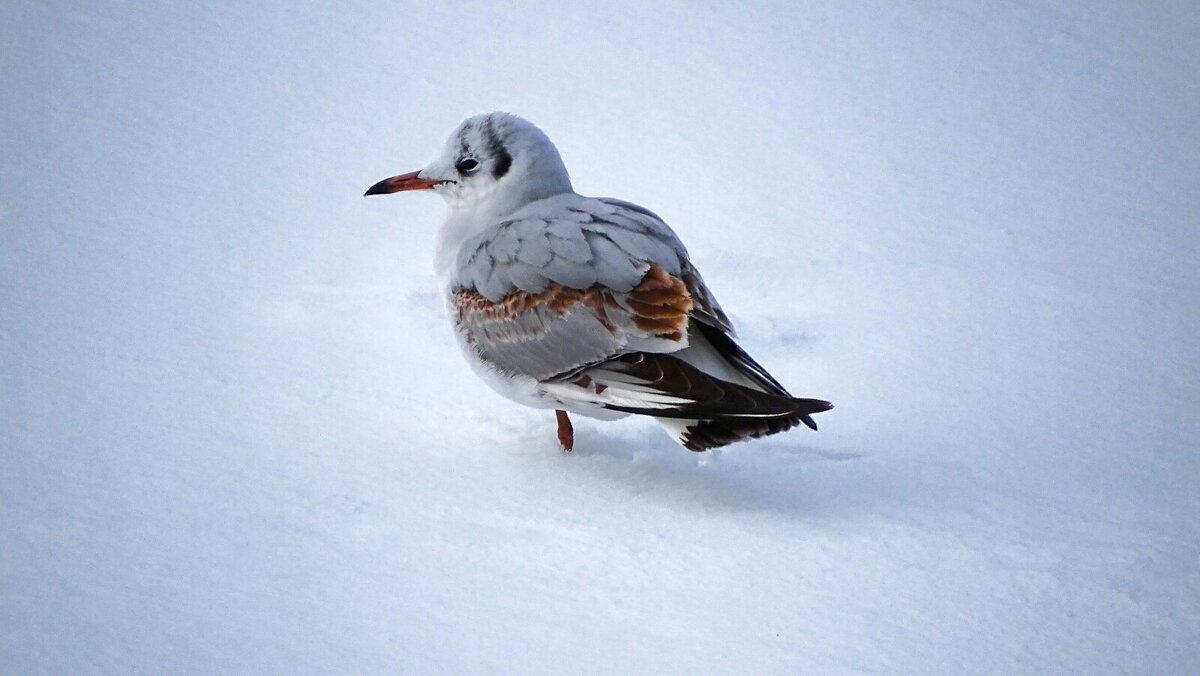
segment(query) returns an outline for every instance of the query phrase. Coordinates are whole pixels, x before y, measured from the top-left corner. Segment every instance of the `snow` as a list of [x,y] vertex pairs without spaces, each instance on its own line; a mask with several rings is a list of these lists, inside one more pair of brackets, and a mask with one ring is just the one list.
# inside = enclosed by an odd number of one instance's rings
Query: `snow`
[[[1002,3],[602,4],[591,8],[442,3],[96,5],[46,2],[8,7],[0,50],[0,395],[0,671],[7,673],[1188,673],[1200,659],[1199,334],[1200,14],[1191,4]],[[443,207],[433,196],[360,197],[377,179],[423,166],[462,117],[501,108],[536,121],[558,145],[580,193],[629,199],[659,212],[679,233],[751,352],[797,394],[835,401],[816,434],[804,430],[699,456],[679,449],[650,421],[577,422],[575,453],[556,450],[552,416],[502,401],[475,379],[454,349],[431,276],[433,230]]]

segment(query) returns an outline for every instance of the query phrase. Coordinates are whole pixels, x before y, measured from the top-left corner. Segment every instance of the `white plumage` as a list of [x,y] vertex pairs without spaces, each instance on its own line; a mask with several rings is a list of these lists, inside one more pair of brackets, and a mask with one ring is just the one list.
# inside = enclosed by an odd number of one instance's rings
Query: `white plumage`
[[775,433],[803,423],[815,429],[810,415],[832,407],[823,400],[794,398],[734,342],[732,325],[692,264],[680,239],[655,213],[625,201],[576,195],[557,149],[541,130],[523,119],[504,113],[494,113],[466,119],[451,135],[438,158],[423,170],[383,180],[367,191],[367,195],[413,190],[433,190],[445,198],[450,208],[438,235],[436,267],[461,347],[477,373],[499,393],[525,405],[558,409],[559,439],[569,451],[574,437],[566,411],[605,419],[631,413],[656,417],[679,443],[692,450],[703,450],[735,441]]

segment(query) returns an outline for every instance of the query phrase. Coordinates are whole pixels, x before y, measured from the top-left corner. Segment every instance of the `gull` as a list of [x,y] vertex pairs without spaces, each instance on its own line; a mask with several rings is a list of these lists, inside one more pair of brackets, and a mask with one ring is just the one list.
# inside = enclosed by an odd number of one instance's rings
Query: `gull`
[[811,415],[833,408],[826,400],[794,397],[736,343],[734,329],[673,230],[652,211],[624,200],[585,197],[575,192],[559,152],[542,129],[515,115],[499,112],[468,118],[455,129],[435,160],[423,169],[385,179],[369,188],[364,195],[430,190],[446,200],[449,209],[436,237],[435,266],[458,343],[475,372],[498,393],[526,406],[556,410],[558,443],[570,452],[575,436],[568,412],[602,420],[633,414],[653,417],[681,446],[696,452],[785,431],[801,423],[816,431]]

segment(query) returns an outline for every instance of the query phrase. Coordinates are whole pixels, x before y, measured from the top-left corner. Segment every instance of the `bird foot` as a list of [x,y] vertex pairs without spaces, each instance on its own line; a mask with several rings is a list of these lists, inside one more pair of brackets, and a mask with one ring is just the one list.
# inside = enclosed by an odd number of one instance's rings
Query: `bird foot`
[[560,444],[566,452],[572,451],[574,438],[573,433],[573,427],[566,411],[562,410],[556,410],[557,428],[557,437]]

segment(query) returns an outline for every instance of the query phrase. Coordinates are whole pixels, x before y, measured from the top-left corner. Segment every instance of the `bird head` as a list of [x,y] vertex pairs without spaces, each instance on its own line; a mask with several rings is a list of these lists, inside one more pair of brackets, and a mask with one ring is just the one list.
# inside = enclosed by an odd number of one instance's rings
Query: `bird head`
[[452,210],[485,211],[492,215],[503,216],[535,200],[572,191],[570,178],[557,150],[545,133],[528,121],[509,113],[495,112],[469,118],[461,123],[449,137],[438,156],[423,169],[382,180],[367,190],[365,195],[385,194],[404,191],[431,190],[443,197]]

